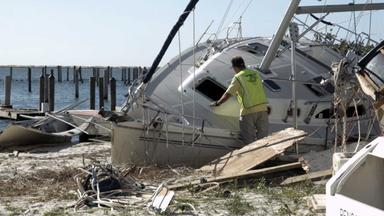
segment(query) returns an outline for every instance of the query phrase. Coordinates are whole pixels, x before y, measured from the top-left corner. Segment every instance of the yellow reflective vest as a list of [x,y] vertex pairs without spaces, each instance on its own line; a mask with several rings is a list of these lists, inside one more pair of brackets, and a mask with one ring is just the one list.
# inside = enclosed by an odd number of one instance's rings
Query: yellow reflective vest
[[242,89],[242,90],[238,95],[237,93],[237,98],[239,102],[243,107],[247,109],[263,104],[267,104],[267,98],[265,94],[263,84],[261,79],[257,71],[249,70],[250,69],[245,69],[236,74],[235,77],[239,82]]

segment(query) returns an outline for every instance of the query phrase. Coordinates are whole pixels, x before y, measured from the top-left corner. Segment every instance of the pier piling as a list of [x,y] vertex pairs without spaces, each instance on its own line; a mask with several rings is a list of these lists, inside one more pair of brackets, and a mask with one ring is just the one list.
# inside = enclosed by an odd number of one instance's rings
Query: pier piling
[[48,97],[49,111],[54,111],[55,97],[55,80],[54,73],[53,69],[51,69],[51,73],[49,77],[48,93]]
[[75,98],[79,98],[79,83],[78,70],[76,70],[75,66],[74,69],[74,74],[75,90]]
[[129,84],[130,86],[131,82],[131,77],[132,69],[130,66],[128,69],[128,73],[127,84]]
[[27,71],[28,75],[28,92],[32,92],[31,84],[32,78],[32,71],[31,67],[28,67],[28,73]]
[[99,109],[103,108],[104,106],[104,79],[101,77],[99,77]]
[[75,84],[75,79],[77,71],[77,69],[75,65],[73,68],[73,81]]
[[104,69],[104,80],[103,78],[104,84],[103,82],[104,89],[103,91],[104,95],[104,99],[107,100],[108,100],[108,87],[109,75],[109,71],[108,67],[105,71]]
[[82,68],[81,65],[78,69],[78,74],[80,82],[83,84],[82,72]]
[[11,87],[12,77],[10,76],[5,76],[5,81],[4,79],[5,85],[4,83],[5,89],[5,95],[4,106],[7,107],[11,107]]
[[44,103],[48,103],[48,88],[49,82],[48,77],[49,77],[47,73],[45,71],[44,78]]
[[42,104],[44,101],[44,84],[45,78],[43,70],[44,72],[44,70],[43,68],[41,75],[39,79],[39,110],[42,111]]
[[58,73],[57,71],[58,76],[57,78],[59,83],[60,82],[61,84],[62,80],[62,67],[61,66],[57,66],[57,69]]
[[110,81],[110,94],[111,94],[110,109],[111,111],[115,111],[116,109],[116,79],[112,77]]
[[96,79],[93,75],[92,77],[90,77],[89,85],[90,91],[90,109],[95,109],[95,87]]
[[96,68],[96,83],[97,87],[99,84],[100,70],[100,68]]

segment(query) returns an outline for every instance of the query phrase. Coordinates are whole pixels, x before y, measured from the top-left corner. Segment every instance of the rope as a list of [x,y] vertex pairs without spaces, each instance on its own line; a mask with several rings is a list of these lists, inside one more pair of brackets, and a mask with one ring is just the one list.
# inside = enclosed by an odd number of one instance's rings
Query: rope
[[[372,10],[370,11],[369,24],[369,29],[368,38],[367,45],[369,45],[371,39],[371,35],[372,21]],[[372,0],[370,2],[370,4],[372,4]]]
[[[181,87],[180,95],[181,113],[181,119],[185,118],[184,117],[184,110],[183,97],[183,93],[184,91],[182,83],[183,83],[183,76],[181,54],[181,44],[180,29],[178,32],[178,37],[179,55],[179,59],[180,77],[180,89]],[[184,147],[184,121],[182,121],[182,144]]]
[[[196,59],[195,46],[193,46],[193,82],[193,87],[192,85],[193,91],[193,105],[192,109],[193,109],[192,119],[193,133],[193,137],[195,137],[195,120],[196,116],[195,109],[195,86],[196,68]],[[193,44],[197,43],[196,42],[195,39],[196,41],[195,35],[196,37],[195,18],[195,10],[193,10]],[[194,147],[194,144],[195,142],[193,138],[192,143],[192,147]]]
[[358,142],[355,149],[354,153],[356,153],[359,146],[360,145],[361,135],[360,119],[358,112],[356,101],[357,100],[353,99],[355,110],[358,122],[357,121],[358,129]]
[[222,18],[220,25],[219,25],[215,35],[216,35],[216,40],[218,35],[219,34],[222,29],[222,28],[227,17],[230,9],[233,3],[233,0],[230,0],[230,1],[227,7],[226,12],[225,12],[223,17]]
[[[357,29],[356,16],[356,12],[354,11],[352,12],[354,24],[355,39],[355,41],[356,46],[358,42],[358,38],[356,32],[357,34]],[[353,0],[353,4],[355,4],[355,0]]]

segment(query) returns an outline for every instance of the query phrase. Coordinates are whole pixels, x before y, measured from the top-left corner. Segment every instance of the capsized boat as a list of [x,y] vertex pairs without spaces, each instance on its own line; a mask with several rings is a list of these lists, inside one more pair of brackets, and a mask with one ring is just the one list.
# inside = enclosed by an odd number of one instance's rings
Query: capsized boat
[[89,123],[84,123],[78,127],[58,132],[45,131],[40,129],[21,125],[19,124],[11,124],[0,133],[0,149],[3,149],[18,146],[50,145],[53,145],[65,143],[77,142],[81,140],[87,132],[86,131],[89,126]]
[[0,149],[7,148],[11,148],[15,146],[28,146],[54,144],[54,145],[58,144],[82,141],[88,138],[88,136],[110,136],[111,130],[111,122],[104,119],[104,117],[95,110],[72,110],[73,108],[86,101],[84,100],[63,108],[51,113],[45,113],[45,116],[34,117],[28,116],[23,116],[29,120],[13,123],[0,132]]
[[[243,56],[248,68],[259,69],[269,101],[269,109],[270,133],[295,125],[312,135],[304,141],[309,144],[327,146],[327,142],[337,135],[330,130],[335,127],[335,120],[339,115],[332,107],[336,85],[331,82],[334,78],[331,66],[332,62],[341,60],[343,56],[319,42],[306,39],[301,35],[295,37],[293,33],[289,39],[284,37],[293,15],[309,8],[299,7],[300,0],[293,0],[290,5],[284,18],[273,40],[261,37],[249,38],[229,38],[201,43],[184,51],[155,73],[159,60],[156,59],[150,71],[143,80],[138,80],[136,85],[132,85],[128,94],[128,99],[122,108],[133,120],[118,123],[114,126],[112,134],[112,162],[117,163],[129,163],[142,164],[151,163],[175,165],[181,163],[200,167],[206,160],[211,160],[232,150],[233,147],[241,147],[245,144],[240,140],[238,123],[239,113],[239,104],[233,99],[213,110],[208,104],[219,99],[229,85],[233,76],[230,61],[233,56]],[[348,133],[352,136],[358,136],[358,132],[353,122],[359,122],[361,128],[366,128],[366,138],[376,131],[370,129],[374,124],[374,113],[370,108],[368,99],[354,92],[343,92],[347,95],[359,96],[357,104],[346,107],[345,118],[350,125]],[[304,32],[311,31],[315,25],[311,25]],[[369,9],[361,6],[361,10]],[[324,17],[314,23],[319,23]],[[296,76],[291,75],[296,70]]]

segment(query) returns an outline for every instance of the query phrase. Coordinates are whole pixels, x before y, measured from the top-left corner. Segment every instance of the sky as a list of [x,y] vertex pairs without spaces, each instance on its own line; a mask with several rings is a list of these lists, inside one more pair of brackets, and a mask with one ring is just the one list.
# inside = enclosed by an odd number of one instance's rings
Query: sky
[[[137,65],[150,66],[154,60],[169,32],[190,0],[65,0],[0,0],[0,65],[53,65],[130,66]],[[190,16],[180,31],[180,37],[176,36],[160,65],[164,64],[181,51],[193,45],[193,38],[197,41],[212,21],[213,23],[206,34],[220,33],[219,37],[225,37],[225,31],[218,31],[220,25],[225,28],[238,19],[242,13],[242,24],[243,36],[247,37],[258,36],[273,36],[290,2],[289,0],[200,0],[196,7],[194,14]],[[345,4],[354,0],[302,0],[302,5]],[[383,39],[384,31],[379,21],[372,21],[372,36],[378,40]],[[351,12],[329,16],[337,21],[347,25],[351,25]],[[363,15],[358,27],[368,32],[369,12],[361,14],[357,11],[356,15]],[[372,12],[373,20],[384,20],[383,12]],[[356,0],[356,3],[375,2],[384,2],[383,0]],[[223,19],[226,9],[229,8],[227,16]]]

